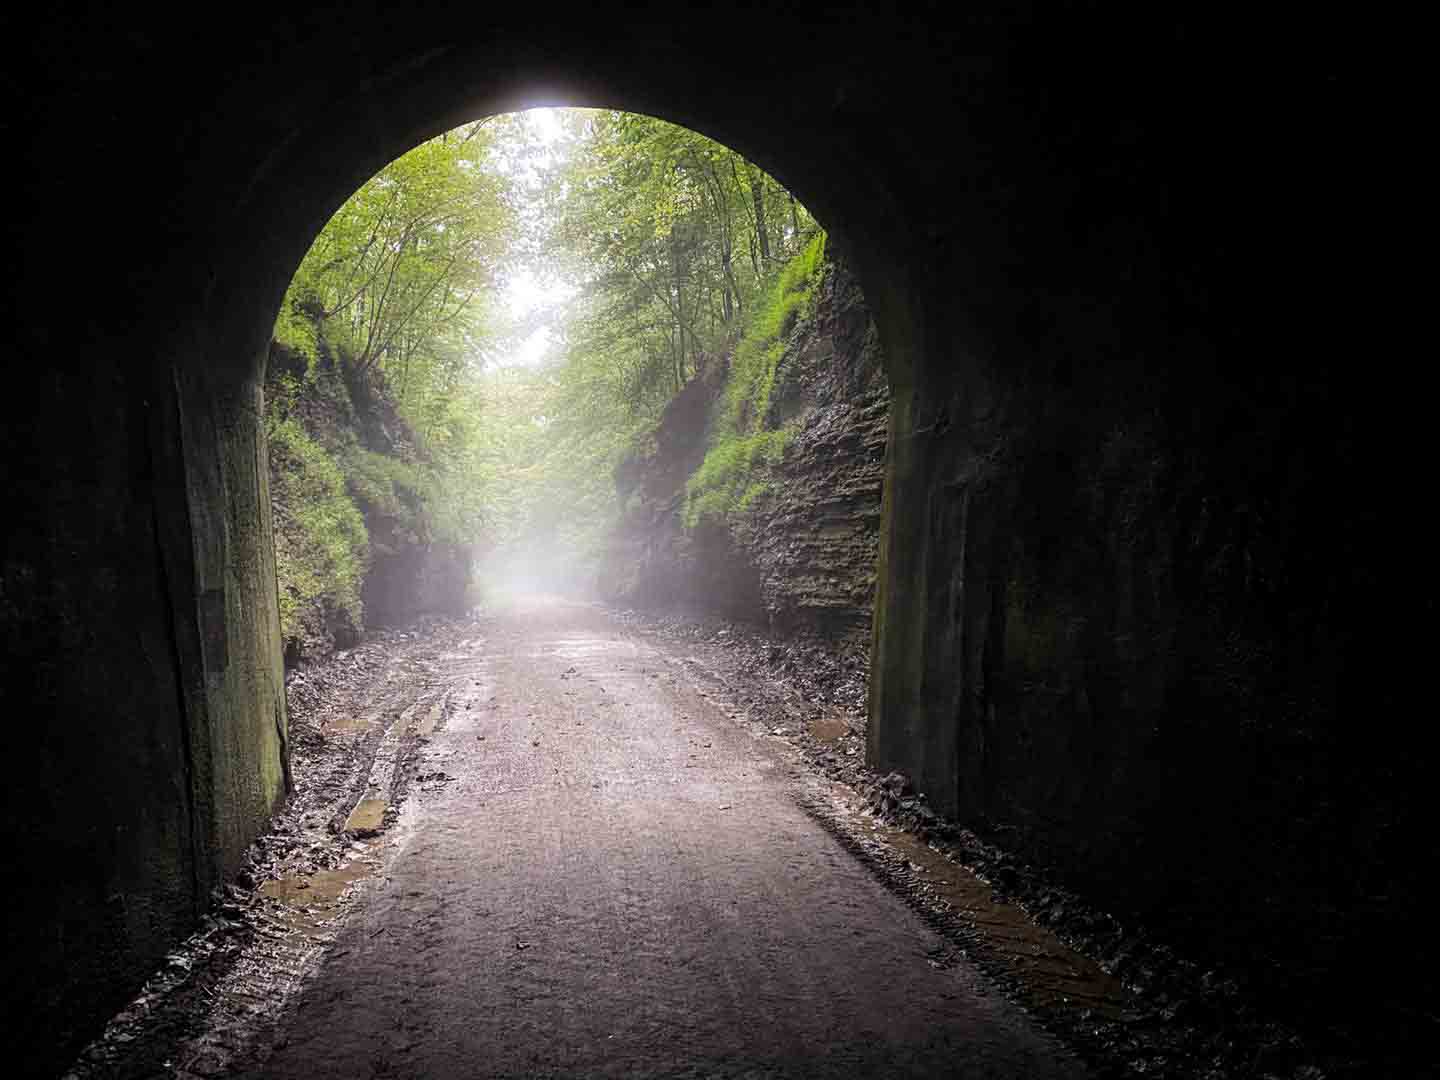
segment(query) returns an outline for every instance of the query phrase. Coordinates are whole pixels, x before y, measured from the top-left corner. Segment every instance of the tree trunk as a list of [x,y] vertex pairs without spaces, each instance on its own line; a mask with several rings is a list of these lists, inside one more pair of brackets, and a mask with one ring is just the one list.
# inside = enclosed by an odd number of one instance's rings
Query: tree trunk
[[683,265],[678,228],[672,228],[669,241],[673,285],[675,293],[675,309],[679,346],[676,358],[676,368],[675,372],[677,393],[683,384],[686,344],[684,297],[684,287],[685,271]]
[[771,257],[771,253],[768,230],[765,215],[763,177],[753,165],[747,165],[747,175],[750,183],[754,212],[756,233],[761,265],[767,268]]
[[731,284],[733,277],[731,267],[731,253],[727,250],[722,250],[722,310],[724,322],[728,325],[732,320],[734,313],[734,304],[732,295]]

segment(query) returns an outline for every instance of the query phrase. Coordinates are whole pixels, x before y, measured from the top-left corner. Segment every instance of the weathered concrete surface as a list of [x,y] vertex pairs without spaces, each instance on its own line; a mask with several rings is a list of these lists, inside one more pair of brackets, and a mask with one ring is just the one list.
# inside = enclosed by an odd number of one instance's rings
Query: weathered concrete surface
[[[171,509],[184,514],[182,484],[156,472],[179,469],[173,398],[161,384],[155,409],[115,391],[117,371],[61,371],[4,426],[7,495],[0,651],[12,751],[12,776],[3,788],[6,849],[0,886],[7,898],[3,948],[7,963],[33,966],[34,975],[8,972],[3,991],[5,1014],[18,1018],[8,1040],[30,1042],[24,1019],[46,1018],[39,1049],[75,1036],[72,1021],[88,1022],[126,990],[137,963],[152,960],[186,928],[198,902],[194,854],[207,840],[205,823],[192,811],[192,741],[177,720],[180,669],[160,539],[166,524],[157,513],[155,488],[174,493]],[[157,462],[150,448],[155,427],[170,432],[170,457]],[[68,439],[56,440],[53,426],[64,416]],[[188,627],[192,649],[198,637],[193,617]]]
[[6,980],[4,994],[17,1069],[36,1072],[130,990],[137,972],[156,962],[205,906],[209,889],[228,872],[283,793],[284,694],[274,640],[277,618],[256,386],[220,395],[196,367],[175,381],[149,370],[100,365],[96,372],[62,364],[29,392],[5,426],[7,519],[1,616],[6,704],[16,723],[12,778],[6,785],[5,956],[29,970]]
[[792,797],[786,759],[699,694],[671,657],[622,633],[598,610],[569,604],[529,603],[486,624],[486,638],[444,664],[449,719],[421,753],[420,782],[394,832],[406,839],[282,1027],[279,1051],[249,1075],[272,1077],[637,1076],[886,1076],[1081,1077],[1086,1072],[962,961],[937,965],[946,943],[801,809]]

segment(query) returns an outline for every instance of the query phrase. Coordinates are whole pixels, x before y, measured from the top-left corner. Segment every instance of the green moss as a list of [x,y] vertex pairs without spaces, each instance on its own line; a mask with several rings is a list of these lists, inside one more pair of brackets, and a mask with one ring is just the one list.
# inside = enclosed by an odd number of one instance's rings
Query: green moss
[[303,359],[307,372],[313,373],[320,351],[319,332],[315,318],[299,305],[287,301],[283,304],[272,332],[273,340]]
[[356,445],[347,449],[343,456],[344,471],[352,493],[370,506],[374,511],[407,524],[413,530],[417,524],[415,508],[420,498],[421,480],[415,465],[396,457],[367,450]]
[[786,340],[797,322],[809,314],[816,288],[823,276],[824,234],[819,234],[796,257],[783,266],[762,291],[732,357],[718,411],[711,424],[710,445],[703,462],[687,482],[682,520],[687,528],[695,528],[706,516],[721,519],[752,508],[769,489],[768,472],[781,458],[792,433],[788,428],[771,426],[771,398],[786,352]]
[[337,461],[292,418],[279,419],[272,414],[267,423],[271,469],[272,505],[276,508],[275,541],[282,633],[287,640],[299,635],[301,614],[322,599],[335,609],[346,613],[357,626],[361,624],[360,589],[368,556],[369,539],[362,515],[347,490],[345,475]]
[[722,518],[738,510],[748,509],[768,488],[768,481],[755,475],[763,469],[779,461],[792,434],[787,428],[725,439],[713,445],[700,466],[687,482],[685,507],[681,516],[686,528],[695,528],[705,516]]
[[785,338],[797,322],[809,313],[816,287],[820,281],[825,240],[824,233],[818,235],[794,258],[784,265],[762,291],[748,320],[745,331],[734,352],[726,384],[721,415],[716,426],[719,432],[738,434],[760,430],[766,422],[777,372],[784,356]]

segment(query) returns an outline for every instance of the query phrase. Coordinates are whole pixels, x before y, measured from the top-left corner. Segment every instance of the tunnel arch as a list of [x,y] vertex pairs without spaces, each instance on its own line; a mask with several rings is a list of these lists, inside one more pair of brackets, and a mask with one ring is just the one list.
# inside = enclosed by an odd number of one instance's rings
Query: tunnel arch
[[[876,245],[876,220],[894,223],[904,220],[899,204],[880,177],[869,177],[863,163],[875,157],[860,139],[823,138],[818,149],[797,145],[796,130],[773,118],[753,126],[748,121],[763,114],[760,102],[727,101],[720,109],[709,95],[686,96],[648,70],[588,71],[583,81],[550,74],[556,59],[479,81],[463,73],[485,65],[486,46],[471,49],[453,48],[396,60],[396,73],[379,77],[352,101],[334,106],[323,126],[303,134],[292,134],[265,154],[263,164],[245,184],[234,229],[255,243],[238,271],[227,271],[231,258],[214,259],[217,270],[207,288],[204,320],[217,327],[270,326],[262,315],[278,310],[280,295],[316,234],[349,196],[385,166],[424,141],[485,117],[542,106],[611,109],[648,115],[694,130],[746,155],[790,189],[844,245],[864,278],[873,264],[872,277],[883,271],[886,245]],[[678,81],[696,86],[705,80],[689,67]],[[719,85],[733,85],[734,77],[718,70],[711,76]],[[845,186],[833,181],[836,174],[853,177]],[[256,339],[257,329],[244,337],[247,347]],[[375,94],[384,95],[384,108],[375,107]],[[885,314],[882,323],[897,321],[900,315]],[[255,293],[255,281],[264,282],[264,293]]]
[[[277,237],[273,267],[288,284],[305,253],[332,216],[356,191],[389,164],[429,140],[485,118],[520,113],[537,108],[604,109],[652,117],[698,133],[734,150],[739,147],[708,130],[675,118],[684,108],[641,112],[617,102],[625,100],[625,90],[616,91],[614,97],[590,97],[582,103],[564,96],[549,84],[523,84],[483,98],[486,104],[458,104],[440,108],[441,122],[424,115],[379,144],[384,148],[357,156],[357,163],[340,168],[335,182],[316,189],[312,207],[286,207],[284,224],[259,227],[258,234]],[[810,189],[798,189],[785,179],[786,175],[824,173],[833,163],[800,161],[799,167],[786,161],[787,148],[779,157],[758,158],[742,154],[776,178],[806,206],[852,261],[865,265],[866,251],[846,242],[845,237],[858,230],[841,219],[830,218],[827,210],[814,210],[812,195],[823,207],[833,204],[823,180],[813,179]],[[287,238],[292,219],[303,221],[301,236],[307,237],[301,245]],[[358,175],[362,179],[347,190],[348,179]],[[305,176],[307,165],[297,165],[298,175]],[[263,314],[267,300],[255,298]],[[866,232],[861,222],[858,232]]]
[[[205,40],[180,23],[80,21],[59,10],[28,28],[26,60],[15,69],[37,101],[21,128],[21,198],[38,211],[6,222],[16,250],[31,252],[31,273],[11,283],[12,310],[29,312],[24,347],[52,360],[37,366],[29,408],[10,417],[8,466],[45,459],[28,484],[9,473],[24,529],[8,540],[6,642],[19,694],[44,708],[34,742],[35,770],[10,791],[19,844],[15,866],[53,866],[56,883],[17,879],[7,953],[40,974],[35,991],[7,994],[20,1061],[44,1073],[123,998],[172,942],[190,928],[284,794],[284,695],[259,417],[261,361],[282,293],[311,239],[343,200],[391,158],[465,119],[537,101],[615,105],[672,119],[740,149],[796,190],[832,228],[849,220],[860,262],[879,267],[882,245],[867,243],[866,220],[902,248],[906,237],[895,180],[867,172],[866,119],[877,107],[873,74],[854,70],[848,53],[869,24],[890,40],[893,14],[836,8],[774,23],[812,46],[802,64],[778,65],[760,52],[738,64],[724,39],[696,33],[686,10],[595,11],[560,25],[524,12],[355,9],[249,11],[245,34]],[[46,283],[63,279],[65,207],[83,205],[95,161],[117,162],[107,193],[128,209],[106,231],[107,282],[77,319]],[[65,415],[75,402],[90,402],[86,436],[70,444],[45,417]],[[944,94],[951,72],[941,65],[927,81]]]
[[[250,7],[221,35],[145,13],[51,9],[17,32],[5,141],[16,149],[4,235],[23,265],[6,286],[18,373],[3,416],[12,525],[3,562],[6,681],[37,718],[16,738],[30,768],[6,793],[14,849],[7,954],[41,976],[6,998],[22,1061],[55,1063],[194,921],[282,796],[284,711],[258,420],[260,366],[276,309],[307,244],[343,199],[399,152],[467,118],[533,103],[612,106],[662,116],[737,148],[798,193],[849,250],[881,330],[893,395],[871,694],[870,760],[909,772],[940,810],[1010,823],[1102,899],[1139,909],[1191,883],[1195,851],[1219,853],[1196,896],[1213,898],[1252,870],[1294,911],[1333,854],[1334,819],[1402,816],[1418,783],[1385,781],[1389,764],[1342,729],[1339,704],[1370,700],[1354,673],[1385,657],[1346,627],[1381,624],[1392,553],[1373,540],[1375,511],[1333,499],[1355,488],[1396,437],[1341,389],[1333,340],[1305,313],[1354,306],[1330,268],[1357,228],[1338,216],[1361,164],[1335,160],[1336,132],[1365,146],[1347,77],[1326,69],[1332,52],[1155,9],[828,5],[816,10],[734,6],[726,28],[710,12],[642,4],[578,14],[426,3]],[[1226,909],[1300,957],[1322,921],[1266,922],[1283,904]],[[1224,838],[1251,816],[1256,845],[1292,874],[1225,861]],[[1290,809],[1317,801],[1265,763],[1289,761],[1324,790],[1324,812],[1297,819]],[[1224,779],[1222,815],[1195,820],[1205,761]],[[91,207],[99,174],[114,206],[98,243]],[[1135,851],[1154,861],[1143,890],[1127,888]],[[1358,866],[1377,865],[1360,831],[1345,849]],[[76,301],[76,252],[98,286]],[[1288,337],[1260,304],[1288,305]]]

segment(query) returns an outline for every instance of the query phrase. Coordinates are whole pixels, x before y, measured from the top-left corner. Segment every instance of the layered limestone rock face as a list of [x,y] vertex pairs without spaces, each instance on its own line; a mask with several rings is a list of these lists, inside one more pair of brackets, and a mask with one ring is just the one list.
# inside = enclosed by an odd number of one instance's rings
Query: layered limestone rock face
[[845,264],[829,267],[810,313],[791,330],[778,368],[769,421],[793,427],[794,435],[769,475],[766,492],[722,521],[707,517],[688,530],[682,522],[686,482],[706,456],[708,420],[723,391],[727,358],[713,358],[665,410],[651,454],[627,461],[617,474],[618,495],[629,504],[607,559],[601,583],[608,598],[617,603],[715,613],[767,624],[780,631],[809,630],[859,645],[869,640],[874,590],[889,396],[873,321],[855,279]]
[[826,276],[812,318],[799,328],[780,371],[777,407],[783,421],[797,421],[799,426],[780,463],[771,494],[737,524],[736,537],[759,571],[761,602],[766,619],[777,630],[809,629],[863,643],[869,639],[875,582],[889,398],[874,325],[856,281],[843,266]]
[[404,546],[394,551],[373,550],[371,565],[365,579],[363,590],[367,626],[397,625],[422,614],[462,614],[467,608],[471,577],[472,553],[467,546],[433,542]]

